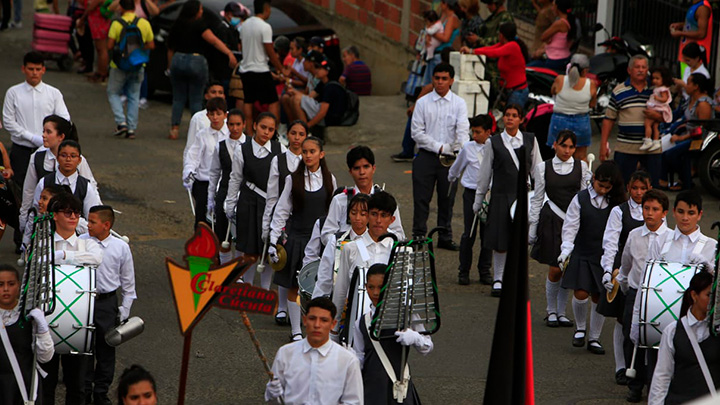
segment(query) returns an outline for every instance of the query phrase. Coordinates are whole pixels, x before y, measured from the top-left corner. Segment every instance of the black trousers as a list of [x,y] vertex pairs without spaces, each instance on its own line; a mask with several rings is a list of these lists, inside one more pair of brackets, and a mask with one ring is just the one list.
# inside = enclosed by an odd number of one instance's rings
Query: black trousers
[[107,344],[104,338],[106,332],[114,328],[117,324],[118,311],[117,298],[114,294],[106,297],[96,299],[94,310],[95,339],[94,352],[93,356],[88,358],[89,365],[85,377],[85,390],[87,393],[91,392],[95,395],[107,395],[114,377],[115,361],[115,348]]
[[0,27],[1,29],[5,29],[8,28],[11,16],[11,0],[2,0],[2,21]]
[[208,191],[209,181],[199,181],[197,180],[193,182],[191,193],[195,202],[195,220],[194,227],[200,222],[207,222],[206,216],[207,212],[207,205]]
[[[653,349],[646,349],[638,348],[637,351],[634,367],[636,371],[636,378],[632,379],[628,382],[628,386],[631,391],[641,392],[646,384],[649,388],[657,361],[657,350]],[[630,287],[625,296],[625,307],[623,315],[624,322],[623,327],[624,342],[623,349],[627,368],[630,368],[634,347],[630,337],[634,302],[638,291]]]
[[[215,215],[215,225],[214,229],[217,237],[221,244],[225,239],[227,233],[229,222],[223,207],[224,198],[222,202],[216,201],[216,205],[214,209]],[[229,235],[229,240],[232,240],[232,235]]]
[[434,191],[437,190],[437,225],[447,230],[439,234],[439,241],[452,240],[452,214],[455,195],[457,188],[457,183],[451,185],[448,179],[449,168],[442,166],[436,154],[420,149],[416,157],[413,161],[413,170],[412,175],[414,210],[412,234],[424,236],[427,232],[427,221],[429,216],[430,206]]
[[[37,148],[33,148],[20,145],[13,143],[9,155],[14,173],[13,179],[20,188],[22,189],[24,185],[24,181],[30,160],[30,157]],[[13,236],[13,240],[16,246],[20,246],[22,242],[22,234],[18,228],[15,228]]]
[[55,391],[58,380],[60,362],[62,363],[63,373],[63,382],[66,388],[66,394],[64,404],[69,405],[84,405],[85,401],[85,378],[88,356],[84,355],[60,355],[56,353],[50,361],[41,366],[48,374],[42,381],[43,395],[43,405],[55,405]]
[[[465,188],[463,194],[463,203],[464,231],[461,237],[459,257],[459,275],[468,275],[473,259],[473,248],[479,229],[481,242],[480,245],[482,246],[482,235],[484,235],[485,224],[478,219],[474,230],[471,234],[472,223],[475,216],[473,208],[476,189]],[[480,275],[490,274],[490,269],[492,262],[492,249],[482,247],[480,253],[477,266]]]

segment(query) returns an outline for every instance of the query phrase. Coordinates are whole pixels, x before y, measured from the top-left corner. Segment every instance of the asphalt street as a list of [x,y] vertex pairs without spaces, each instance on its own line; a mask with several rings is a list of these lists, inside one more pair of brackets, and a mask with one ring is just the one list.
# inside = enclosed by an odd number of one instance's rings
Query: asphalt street
[[[138,299],[133,306],[131,314],[141,316],[147,324],[144,334],[118,348],[116,375],[132,364],[142,364],[157,377],[159,398],[162,403],[176,402],[182,342],[164,262],[166,256],[181,261],[184,243],[192,234],[192,218],[187,194],[181,183],[182,153],[186,138],[174,142],[167,139],[170,120],[170,107],[167,95],[151,100],[150,108],[141,112],[136,141],[112,137],[114,125],[104,86],[87,82],[84,77],[73,72],[59,72],[54,62],[49,62],[45,82],[61,89],[72,117],[78,128],[83,151],[99,184],[101,199],[123,213],[117,217],[115,230],[129,237],[135,261]],[[481,404],[486,381],[498,299],[490,297],[490,287],[479,285],[477,273],[471,272],[472,285],[457,286],[457,253],[440,250],[437,254],[437,273],[443,327],[433,337],[436,349],[425,358],[414,352],[410,357],[413,379],[423,402],[429,404]],[[530,282],[536,398],[538,404],[600,404],[623,403],[627,389],[614,384],[614,363],[612,353],[612,320],[606,321],[601,340],[608,353],[603,356],[593,355],[584,349],[571,347],[572,328],[551,329],[544,326],[546,268],[531,260]],[[266,376],[238,313],[213,308],[197,326],[193,335],[187,404],[261,404]],[[339,184],[352,184],[343,159],[349,146],[365,143],[373,148],[377,161],[376,183],[381,184],[398,199],[402,218],[408,233],[412,222],[411,163],[392,163],[390,155],[398,152],[406,120],[404,99],[400,96],[361,98],[361,119],[355,127],[332,130],[326,158]],[[20,69],[24,52],[29,49],[32,29],[31,17],[27,13],[24,28],[0,33],[0,89],[3,93],[8,87],[24,80]],[[290,328],[276,326],[271,317],[251,316],[264,350],[272,358],[279,347],[289,341]],[[718,217],[718,199],[707,196],[702,226],[709,236],[711,220]],[[0,261],[14,263],[17,258],[13,252],[12,239],[10,233],[0,241]],[[462,206],[458,196],[453,217],[454,238],[458,243],[462,230]],[[9,133],[0,129],[0,140],[9,147]],[[190,114],[186,111],[180,133],[185,133]],[[429,227],[433,228],[436,211],[433,207]]]

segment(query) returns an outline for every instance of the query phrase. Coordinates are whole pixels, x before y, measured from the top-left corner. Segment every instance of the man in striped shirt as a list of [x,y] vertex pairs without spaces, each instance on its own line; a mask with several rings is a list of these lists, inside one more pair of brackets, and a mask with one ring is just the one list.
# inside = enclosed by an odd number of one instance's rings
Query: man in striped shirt
[[618,133],[615,148],[614,159],[618,164],[626,184],[636,169],[639,162],[650,175],[653,187],[657,187],[661,169],[661,150],[650,152],[640,150],[644,135],[644,123],[645,117],[654,117],[655,112],[646,108],[647,101],[652,94],[652,89],[648,85],[647,77],[648,71],[648,61],[645,56],[637,55],[631,58],[628,65],[629,79],[614,88],[602,127],[602,135],[600,149],[600,158],[603,162],[611,156],[608,141],[611,132],[616,121],[618,125]]

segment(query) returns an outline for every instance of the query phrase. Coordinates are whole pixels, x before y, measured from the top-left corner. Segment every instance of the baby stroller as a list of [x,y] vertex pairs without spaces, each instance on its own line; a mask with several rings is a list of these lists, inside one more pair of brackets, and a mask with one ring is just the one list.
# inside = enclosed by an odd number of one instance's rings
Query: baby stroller
[[34,14],[34,23],[32,47],[33,51],[41,52],[46,60],[52,60],[56,61],[60,70],[67,71],[71,69],[73,65],[73,59],[69,52],[69,42],[71,38],[71,31],[72,19],[68,16],[40,13]]

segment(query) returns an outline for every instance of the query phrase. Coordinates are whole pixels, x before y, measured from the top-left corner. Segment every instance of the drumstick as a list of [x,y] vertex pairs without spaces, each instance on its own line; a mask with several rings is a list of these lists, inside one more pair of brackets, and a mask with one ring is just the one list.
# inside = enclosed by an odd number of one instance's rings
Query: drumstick
[[191,190],[189,189],[187,190],[190,202],[191,209],[193,214],[194,217],[195,215],[195,211],[194,202]]
[[[267,358],[264,354],[251,323],[250,320],[245,311],[240,312],[244,324],[247,329],[250,336],[252,342],[256,349],[258,356],[263,364],[264,368],[270,379],[270,380],[274,380],[274,375],[268,362]],[[284,404],[284,401],[281,396],[280,400],[281,404]]]
[[634,367],[637,352],[638,346],[636,343],[634,346],[632,358],[630,366],[631,367],[626,370],[626,377],[633,379],[636,377],[636,371]]
[[129,243],[129,237],[122,235],[111,229],[110,232],[112,235],[122,240],[126,243]]
[[476,215],[478,214],[474,215],[473,220],[470,231],[470,236],[474,235],[475,229],[477,223],[478,215]]
[[226,233],[226,237],[224,241],[222,242],[221,247],[224,249],[228,249],[230,248],[229,237],[232,224],[232,222],[230,221],[228,221],[228,227]]
[[268,248],[269,238],[266,238],[264,242],[263,250],[261,254],[260,261],[256,268],[257,273],[262,273],[265,269],[265,261],[266,253]]
[[594,154],[592,153],[591,153],[587,155],[587,161],[589,168],[590,172],[592,172],[592,167],[593,163],[596,158]]

